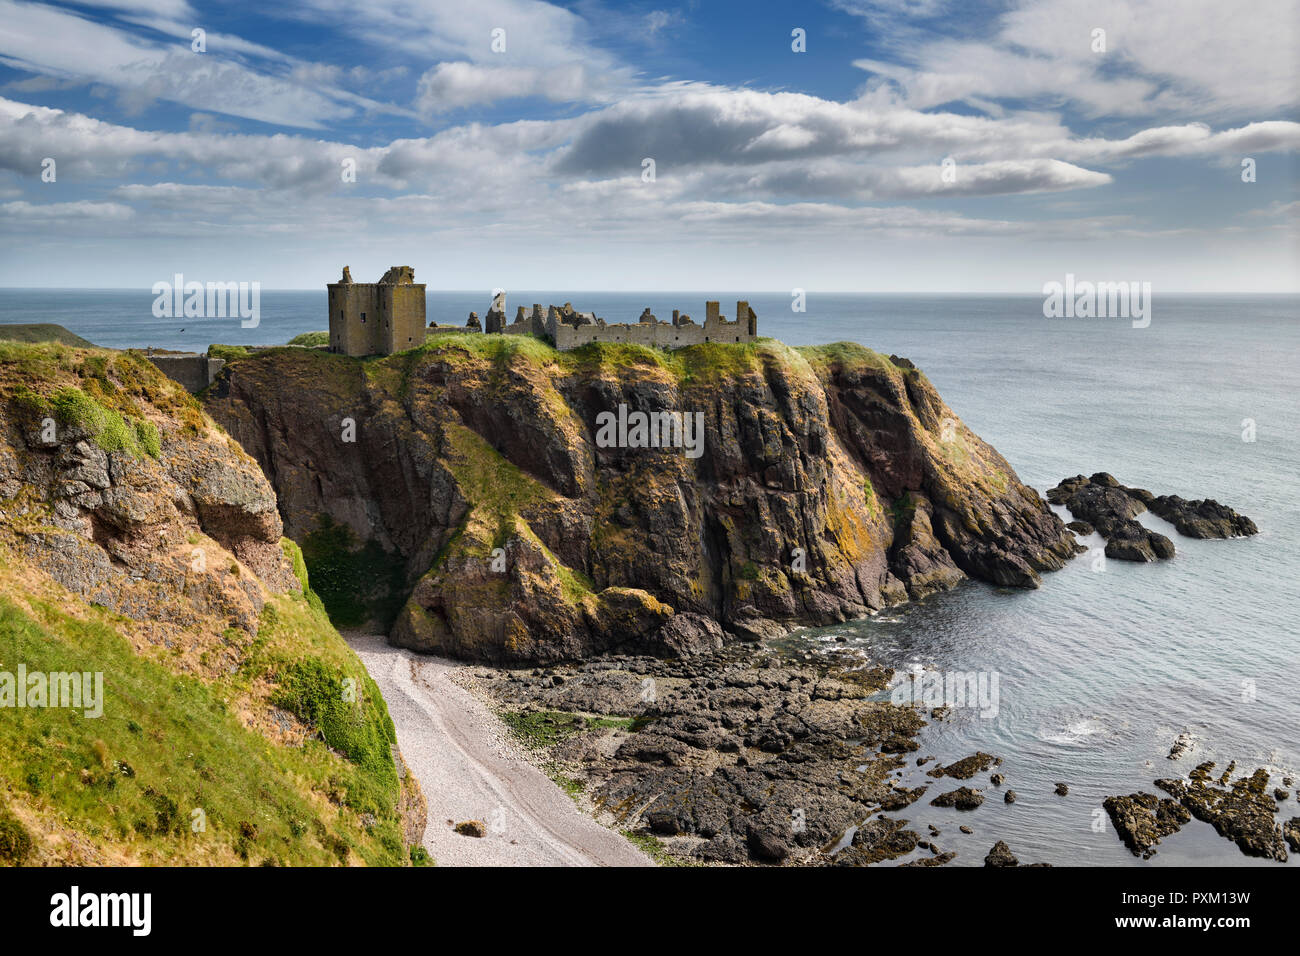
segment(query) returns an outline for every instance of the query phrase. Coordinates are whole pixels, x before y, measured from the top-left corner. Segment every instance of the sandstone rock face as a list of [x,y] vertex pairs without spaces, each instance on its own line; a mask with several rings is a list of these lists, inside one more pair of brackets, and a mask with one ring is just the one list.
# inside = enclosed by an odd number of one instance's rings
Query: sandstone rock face
[[[509,339],[469,345],[436,342],[414,352],[369,362],[302,350],[269,352],[231,365],[208,394],[207,409],[260,463],[276,490],[287,533],[301,542],[325,515],[405,560],[411,594],[389,637],[403,646],[479,660],[548,662],[610,650],[682,654],[713,650],[724,632],[744,637],[774,634],[794,626],[831,624],[952,586],[967,577],[1029,588],[1081,549],[1036,492],[1021,483],[1005,459],[962,425],[919,371],[852,345],[793,350],[776,343],[698,346],[664,354],[631,347],[594,346],[567,353]],[[674,447],[602,446],[598,416],[630,412],[699,414],[704,434],[699,455]],[[355,424],[355,441],[344,440],[347,418]]]
[[117,448],[93,422],[64,421],[46,400],[60,390],[76,389],[87,382],[65,372],[30,389],[31,374],[0,367],[0,541],[77,595],[149,626],[159,641],[178,630],[202,623],[254,633],[266,593],[300,587],[280,544],[282,527],[273,492],[257,464],[206,421],[187,395],[144,360],[123,356],[102,360],[95,393],[113,400],[139,413],[135,420],[158,429],[157,457],[140,448]]

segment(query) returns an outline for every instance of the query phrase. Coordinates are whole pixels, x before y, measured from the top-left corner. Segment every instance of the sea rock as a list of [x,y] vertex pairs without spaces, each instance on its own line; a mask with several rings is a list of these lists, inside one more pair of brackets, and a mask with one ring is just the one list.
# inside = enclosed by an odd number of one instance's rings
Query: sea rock
[[1300,817],[1293,817],[1284,824],[1283,831],[1284,837],[1293,852],[1300,852]]
[[1063,797],[1069,795],[1069,788],[1067,784],[1058,782],[1055,787],[1055,794]]
[[1212,499],[1188,500],[1175,496],[1156,496],[1147,503],[1151,511],[1173,524],[1180,534],[1194,538],[1228,538],[1258,534],[1258,529],[1252,520],[1219,503]]
[[999,840],[994,845],[985,858],[984,863],[985,867],[1019,867],[1019,861],[1012,853],[1004,841]]
[[939,778],[947,776],[955,779],[964,780],[969,779],[993,765],[996,759],[993,755],[982,752],[978,752],[946,766],[938,766],[927,772],[928,776]]
[[1195,745],[1195,736],[1189,733],[1185,732],[1178,735],[1173,744],[1167,757],[1170,760],[1175,760],[1180,758],[1190,751]]
[[1004,795],[1004,802],[1008,804],[1016,803],[1017,795],[1016,791],[1012,789],[1008,789]]
[[[1250,519],[1211,499],[1185,500],[1178,496],[1157,496],[1144,489],[1124,486],[1108,473],[1098,473],[1087,478],[1081,475],[1066,479],[1048,492],[1049,502],[1066,506],[1074,518],[1090,526],[1107,539],[1106,556],[1123,560],[1148,561],[1173,557],[1174,544],[1165,536],[1145,528],[1133,518],[1147,510],[1172,523],[1181,534],[1196,538],[1225,538],[1257,534],[1259,530]],[[1076,531],[1073,521],[1068,527]]]
[[1167,798],[1159,798],[1152,794],[1142,792],[1124,796],[1114,796],[1104,799],[1103,805],[1121,839],[1133,854],[1148,859],[1156,853],[1155,846],[1164,837],[1177,831],[1192,818],[1190,812],[1177,801]]
[[645,649],[649,653],[660,653],[664,656],[675,657],[689,657],[710,654],[721,649],[724,643],[725,635],[717,621],[712,618],[689,612],[675,614],[667,623],[660,627]]
[[968,811],[973,810],[982,805],[984,798],[983,791],[962,787],[956,790],[942,794],[931,801],[932,805],[942,807],[952,807],[961,811]]
[[907,821],[880,817],[865,823],[858,827],[849,846],[834,857],[835,866],[864,866],[903,856],[918,848],[919,840],[917,833],[904,828]]
[[463,836],[478,838],[484,838],[487,834],[486,826],[482,821],[474,820],[468,820],[457,823],[453,828],[456,833]]
[[767,830],[751,829],[747,839],[747,844],[751,858],[762,862],[779,863],[786,859],[790,853],[790,849],[784,840]]
[[1199,764],[1187,780],[1163,779],[1154,781],[1157,787],[1169,794],[1198,819],[1212,824],[1220,835],[1233,841],[1246,855],[1284,861],[1288,858],[1281,828],[1274,823],[1277,804],[1267,791],[1269,773],[1261,767],[1248,777],[1242,777],[1226,787],[1212,782],[1208,773],[1216,766],[1212,761]]
[[551,711],[616,718],[593,727],[584,719],[574,720],[575,731],[552,744],[545,757],[580,774],[605,822],[623,829],[685,839],[673,842],[669,852],[717,862],[866,863],[914,848],[916,835],[895,835],[902,825],[869,826],[855,845],[832,857],[825,849],[874,813],[900,811],[925,794],[925,786],[908,789],[893,783],[906,757],[879,752],[884,741],[914,736],[924,725],[923,714],[871,697],[888,686],[891,672],[877,667],[844,671],[824,665],[793,665],[745,644],[732,644],[711,655],[681,659],[619,655],[529,671],[476,668],[482,689],[498,710],[513,712]]

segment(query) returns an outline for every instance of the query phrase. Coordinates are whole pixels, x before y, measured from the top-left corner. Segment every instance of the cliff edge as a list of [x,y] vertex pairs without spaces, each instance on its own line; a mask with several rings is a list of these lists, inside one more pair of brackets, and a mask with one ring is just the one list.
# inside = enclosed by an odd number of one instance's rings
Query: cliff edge
[[[312,577],[332,611],[391,624],[390,640],[413,649],[493,662],[550,662],[611,650],[687,654],[718,648],[727,633],[754,638],[801,625],[834,623],[951,587],[968,576],[1005,586],[1032,587],[1077,551],[1071,533],[994,449],[965,427],[913,363],[850,344],[791,348],[773,340],[661,350],[599,343],[565,353],[524,337],[447,335],[408,352],[368,361],[303,349],[271,350],[230,364],[208,392],[205,408],[260,462],[277,495],[287,535],[302,543]],[[665,440],[651,444],[635,415],[643,412]]]

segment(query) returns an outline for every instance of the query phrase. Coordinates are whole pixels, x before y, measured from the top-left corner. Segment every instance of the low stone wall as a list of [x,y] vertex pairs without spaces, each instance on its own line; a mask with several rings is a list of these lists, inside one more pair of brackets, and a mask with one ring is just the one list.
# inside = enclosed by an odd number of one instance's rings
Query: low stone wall
[[161,371],[170,378],[176,381],[192,393],[196,393],[207,387],[214,379],[225,363],[224,359],[196,353],[172,353],[170,354],[153,354],[145,356]]

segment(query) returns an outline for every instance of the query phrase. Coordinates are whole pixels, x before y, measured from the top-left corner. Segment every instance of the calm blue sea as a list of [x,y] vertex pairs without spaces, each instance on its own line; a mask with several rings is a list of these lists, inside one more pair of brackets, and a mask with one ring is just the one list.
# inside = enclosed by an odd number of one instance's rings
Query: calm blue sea
[[[1020,800],[1005,806],[998,790],[973,814],[930,808],[927,798],[902,815],[941,828],[940,846],[958,852],[957,864],[979,864],[995,839],[1005,839],[1022,861],[1149,866],[1195,863],[1258,865],[1198,821],[1164,842],[1152,862],[1136,861],[1108,827],[1095,833],[1094,822],[1104,796],[1152,789],[1151,780],[1191,769],[1164,759],[1176,734],[1187,730],[1199,736],[1195,757],[1251,769],[1262,765],[1300,777],[1300,297],[1161,297],[1157,289],[1150,327],[1135,330],[1127,320],[1043,318],[1041,297],[808,295],[806,313],[794,314],[788,295],[749,294],[761,331],[795,345],[850,340],[914,359],[967,424],[1001,451],[1025,481],[1043,492],[1065,476],[1102,470],[1154,492],[1216,498],[1253,517],[1263,533],[1249,540],[1197,541],[1182,538],[1158,518],[1142,519],[1176,541],[1177,558],[1154,566],[1109,561],[1099,574],[1085,555],[1029,593],[974,583],[865,622],[797,634],[781,643],[795,655],[848,647],[886,665],[999,674],[999,711],[995,719],[964,710],[926,731],[922,750],[948,761],[980,749],[1004,757],[1003,771]],[[235,320],[155,320],[149,292],[0,290],[0,322],[57,322],[98,344],[202,350],[211,342],[270,344],[325,326],[325,292],[264,292],[260,327],[243,331]],[[675,307],[702,318],[704,293],[511,293],[510,305],[565,301],[614,321],[634,321],[645,305],[665,319]],[[488,293],[429,293],[429,320],[462,324],[469,310],[487,311]],[[1242,441],[1245,419],[1255,422],[1255,442]],[[738,295],[717,294],[729,316]],[[1069,784],[1069,797],[1053,794],[1057,781]],[[1282,816],[1300,815],[1293,795]],[[958,785],[944,780],[928,796]]]

